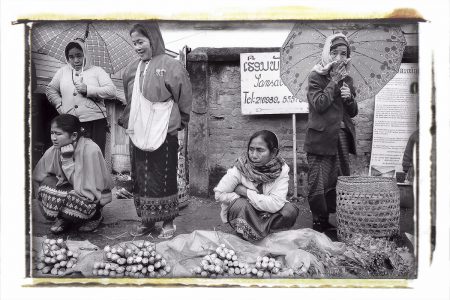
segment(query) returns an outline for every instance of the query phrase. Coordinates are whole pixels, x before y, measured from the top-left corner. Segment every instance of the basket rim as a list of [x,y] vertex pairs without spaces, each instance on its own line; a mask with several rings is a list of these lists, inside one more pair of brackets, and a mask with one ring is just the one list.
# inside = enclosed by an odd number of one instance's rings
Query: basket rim
[[388,177],[374,176],[357,176],[354,175],[350,176],[338,176],[338,182],[342,182],[361,183],[377,182],[396,183],[395,178]]

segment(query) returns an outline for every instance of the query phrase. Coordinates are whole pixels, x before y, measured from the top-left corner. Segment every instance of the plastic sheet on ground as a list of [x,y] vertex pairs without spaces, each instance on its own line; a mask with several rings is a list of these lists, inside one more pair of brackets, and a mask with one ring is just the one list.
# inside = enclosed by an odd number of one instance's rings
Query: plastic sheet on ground
[[[263,256],[268,255],[274,257],[283,261],[285,265],[294,268],[303,266],[307,268],[312,266],[319,271],[323,271],[323,266],[314,255],[302,249],[313,243],[325,251],[337,255],[343,255],[345,250],[345,245],[338,242],[333,242],[325,235],[310,229],[300,229],[271,234],[261,241],[255,243],[251,243],[240,238],[234,235],[216,231],[208,231],[198,230],[188,234],[182,234],[177,236],[171,240],[162,242],[156,244],[156,251],[163,255],[172,269],[166,277],[193,277],[192,269],[200,265],[203,256],[212,253],[220,244],[224,244],[228,249],[232,249],[236,251],[239,261],[245,262],[251,264],[255,263],[258,256]],[[92,251],[92,252],[82,256],[79,260],[74,270],[80,272],[86,277],[92,277],[93,266],[96,261],[103,261],[103,251]],[[118,244],[121,245],[139,242],[138,240]]]

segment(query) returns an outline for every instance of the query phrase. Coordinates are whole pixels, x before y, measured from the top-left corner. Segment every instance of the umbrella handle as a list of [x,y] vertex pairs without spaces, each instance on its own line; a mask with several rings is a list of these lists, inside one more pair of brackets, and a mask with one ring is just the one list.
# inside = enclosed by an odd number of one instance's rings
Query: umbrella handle
[[85,37],[84,35],[84,40],[86,40],[89,34],[89,27],[91,23],[92,22],[88,22],[86,26]]

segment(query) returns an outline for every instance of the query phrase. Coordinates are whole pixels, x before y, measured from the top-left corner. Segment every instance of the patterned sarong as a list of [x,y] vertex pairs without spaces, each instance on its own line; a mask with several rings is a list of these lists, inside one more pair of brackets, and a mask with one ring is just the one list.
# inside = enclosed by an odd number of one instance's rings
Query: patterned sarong
[[246,240],[259,240],[265,237],[270,233],[275,231],[288,229],[294,225],[299,212],[299,209],[294,205],[289,202],[285,204],[281,210],[275,213],[270,213],[257,210],[249,203],[247,199],[242,198],[238,198],[230,205],[227,216],[228,222],[232,228]]
[[318,155],[307,153],[307,158],[309,170],[308,173],[308,199],[313,216],[313,217],[320,216],[320,218],[327,219],[328,213],[334,213],[336,205],[336,195],[335,191],[338,177],[342,175],[349,176],[350,172],[348,133],[345,129],[339,129],[338,151],[336,155]]
[[54,176],[49,176],[44,179],[39,188],[38,193],[38,199],[42,213],[47,219],[52,220],[59,218],[74,222],[81,221],[85,221],[91,219],[95,214],[98,204],[85,197],[76,194],[71,185],[67,183],[63,186],[56,186],[58,179]]
[[133,191],[134,201],[137,213],[144,224],[152,224],[159,221],[168,221],[173,220],[179,213],[178,204],[177,173],[178,157],[178,141],[177,136],[167,135],[166,139],[162,145],[156,150],[152,152],[140,150],[130,142],[131,164],[132,169]]

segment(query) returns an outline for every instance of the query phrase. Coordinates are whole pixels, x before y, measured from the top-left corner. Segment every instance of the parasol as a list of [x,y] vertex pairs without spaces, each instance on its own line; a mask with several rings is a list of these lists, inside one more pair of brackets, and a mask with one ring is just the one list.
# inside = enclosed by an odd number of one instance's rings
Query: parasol
[[86,44],[86,49],[92,59],[92,63],[97,66],[101,67],[108,73],[113,74],[125,67],[133,60],[137,58],[129,34],[129,29],[133,26],[126,22],[50,22],[46,23],[40,23],[32,27],[32,51],[34,51],[51,56],[63,62],[67,62],[64,54],[64,50],[69,41],[79,38],[84,40]]
[[314,65],[320,62],[323,48],[326,37],[339,32],[344,34],[348,38],[351,54],[351,66],[349,76],[353,77],[357,102],[375,96],[397,73],[400,67],[406,40],[399,26],[373,24],[361,25],[346,25],[334,26],[330,24],[316,24],[298,23],[294,27],[285,41],[281,50],[281,65],[280,72],[282,80],[295,97],[306,102],[307,78]]

